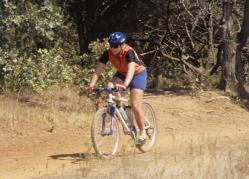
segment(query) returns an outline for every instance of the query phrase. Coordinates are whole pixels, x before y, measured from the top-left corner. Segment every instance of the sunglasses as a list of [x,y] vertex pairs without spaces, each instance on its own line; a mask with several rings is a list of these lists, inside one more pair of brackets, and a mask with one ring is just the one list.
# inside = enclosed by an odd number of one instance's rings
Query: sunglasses
[[110,44],[110,47],[113,48],[118,48],[119,44]]

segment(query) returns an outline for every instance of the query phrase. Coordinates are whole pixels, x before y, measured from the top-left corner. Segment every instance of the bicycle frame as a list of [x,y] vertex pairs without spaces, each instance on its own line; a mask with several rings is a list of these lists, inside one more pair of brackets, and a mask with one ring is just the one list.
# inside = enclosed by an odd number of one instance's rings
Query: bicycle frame
[[117,107],[116,102],[115,104],[114,100],[120,101],[121,104],[120,105],[125,102],[128,102],[128,100],[124,98],[118,97],[116,97],[113,93],[112,89],[105,89],[104,87],[103,91],[107,91],[108,93],[108,97],[106,109],[107,109],[107,112],[109,112],[111,116],[110,132],[106,132],[105,129],[106,129],[105,122],[105,116],[103,116],[102,127],[101,135],[103,136],[106,135],[112,135],[113,133],[113,120],[116,120],[117,117],[121,123],[123,128],[126,129],[123,131],[127,131],[133,138],[135,138],[135,134],[132,131],[128,126],[120,112]]

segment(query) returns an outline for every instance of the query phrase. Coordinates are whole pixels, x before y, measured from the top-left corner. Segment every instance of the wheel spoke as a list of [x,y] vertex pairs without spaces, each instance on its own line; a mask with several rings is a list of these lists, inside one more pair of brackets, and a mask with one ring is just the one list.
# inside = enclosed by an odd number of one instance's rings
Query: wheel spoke
[[[105,132],[111,130],[110,125],[111,127],[111,117],[109,113],[106,113],[106,110],[102,109],[100,109],[96,114],[95,118],[92,124],[92,141],[96,154],[103,158],[109,158],[113,156],[117,152],[119,145],[119,132],[117,122],[115,119],[113,122],[113,131],[112,135],[107,134],[103,136],[102,135],[101,131],[102,131],[103,120],[103,116],[105,116]],[[105,115],[102,114],[105,113]]]

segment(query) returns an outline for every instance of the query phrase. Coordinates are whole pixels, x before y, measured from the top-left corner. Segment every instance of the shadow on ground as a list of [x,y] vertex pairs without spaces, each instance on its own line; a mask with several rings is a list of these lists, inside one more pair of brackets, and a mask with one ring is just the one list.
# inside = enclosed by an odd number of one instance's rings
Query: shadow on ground
[[62,154],[47,156],[51,159],[56,160],[70,160],[73,162],[71,163],[76,163],[86,161],[92,159],[97,159],[97,157],[95,153],[74,153],[70,154]]

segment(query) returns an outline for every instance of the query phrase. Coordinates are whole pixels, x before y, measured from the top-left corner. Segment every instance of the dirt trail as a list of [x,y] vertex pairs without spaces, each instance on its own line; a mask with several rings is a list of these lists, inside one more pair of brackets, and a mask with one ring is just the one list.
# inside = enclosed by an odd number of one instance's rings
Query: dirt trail
[[117,157],[110,161],[102,161],[97,159],[93,153],[90,140],[90,121],[84,123],[83,127],[80,120],[75,124],[69,122],[57,128],[52,132],[48,132],[44,130],[32,129],[26,128],[27,132],[18,133],[8,132],[0,132],[0,179],[31,178],[51,179],[55,178],[167,178],[242,178],[248,175],[248,171],[249,157],[247,147],[249,140],[249,112],[241,107],[219,92],[200,92],[191,94],[171,93],[149,97],[145,100],[150,102],[156,111],[159,128],[157,146],[152,152],[146,154],[142,154],[137,150],[129,145],[129,139],[122,142],[120,151]]

